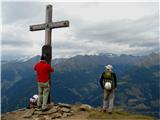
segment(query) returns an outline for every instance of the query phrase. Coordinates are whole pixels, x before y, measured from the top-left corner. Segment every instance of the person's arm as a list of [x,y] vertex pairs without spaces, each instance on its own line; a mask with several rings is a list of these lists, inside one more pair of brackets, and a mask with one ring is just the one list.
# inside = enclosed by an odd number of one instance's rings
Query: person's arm
[[49,72],[54,72],[54,70],[51,65],[48,64],[48,68]]
[[113,73],[114,82],[115,84],[115,88],[117,88],[117,78],[115,73]]
[[54,68],[50,67],[50,72],[54,72]]
[[101,87],[104,89],[103,81],[104,73],[102,73],[101,77],[99,82],[100,82]]

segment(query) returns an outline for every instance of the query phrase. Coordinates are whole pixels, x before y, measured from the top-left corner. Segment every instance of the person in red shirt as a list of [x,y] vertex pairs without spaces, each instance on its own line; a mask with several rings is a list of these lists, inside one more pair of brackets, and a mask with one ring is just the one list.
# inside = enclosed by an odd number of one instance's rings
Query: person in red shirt
[[39,98],[37,102],[37,104],[38,108],[42,110],[43,111],[47,110],[47,104],[49,93],[49,89],[50,91],[49,86],[50,88],[49,83],[50,73],[53,72],[54,72],[54,70],[51,66],[51,65],[46,62],[46,57],[44,57],[42,56],[40,61],[39,62],[35,64],[34,69],[35,70],[37,75],[38,89],[38,94]]

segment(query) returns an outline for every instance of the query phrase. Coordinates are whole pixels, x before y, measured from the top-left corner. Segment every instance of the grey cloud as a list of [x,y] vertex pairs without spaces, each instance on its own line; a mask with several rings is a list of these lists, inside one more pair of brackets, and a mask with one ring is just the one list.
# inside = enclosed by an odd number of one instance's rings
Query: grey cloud
[[[69,28],[76,42],[67,41],[63,42],[53,42],[53,53],[56,51],[63,56],[63,55],[68,54],[86,53],[94,51],[103,52],[107,50],[106,46],[110,43],[121,45],[129,45],[130,48],[139,48],[141,47],[145,49],[143,50],[147,52],[150,50],[156,51],[159,50],[158,41],[158,15],[151,16],[147,17],[137,20],[117,20],[109,22],[107,21],[94,23],[87,21],[80,17],[76,17],[66,13],[62,10],[57,10],[54,15],[53,18],[55,21],[68,19],[70,22],[70,26]],[[47,3],[35,2],[2,2],[2,20],[4,24],[15,22],[19,24],[25,24],[23,28],[29,30],[29,25],[35,22],[35,25],[39,23],[44,22],[45,5],[43,5]],[[4,35],[4,38],[2,35],[2,45],[7,45],[15,47],[25,47],[30,46],[33,44],[25,38],[18,37],[11,35]],[[98,42],[104,43],[104,46],[98,46]],[[137,53],[136,49],[130,49]],[[19,20],[25,21],[20,23]],[[11,53],[12,54],[9,50],[7,54]],[[94,43],[91,45],[87,43]],[[36,20],[35,17],[39,17]],[[78,44],[83,43],[85,44]],[[113,51],[108,51],[111,52]]]
[[44,3],[38,2],[2,2],[2,23],[5,24],[6,24],[18,21],[19,20],[21,20],[35,17],[42,13],[43,11],[44,13]]
[[67,42],[55,42],[53,45],[54,48],[59,49],[67,49],[74,46],[73,45],[73,44],[66,41]]
[[109,43],[122,44],[127,44],[131,47],[138,46],[144,47],[144,46],[148,47],[152,47],[156,46],[157,48],[158,36],[158,15],[151,16],[147,17],[138,20],[132,21],[134,20],[126,20],[116,21],[108,23],[103,23],[90,26],[84,25],[86,26],[79,26],[79,30],[78,28],[75,36],[81,40],[85,40],[87,42],[91,42],[100,41],[106,43],[111,42]]
[[82,44],[78,44],[75,42],[71,42],[66,40],[65,42],[55,42],[53,45],[54,48],[59,49],[77,49],[82,47],[84,45]]
[[[152,51],[156,51],[159,49],[158,40],[158,17],[156,16],[151,16],[136,20],[127,20],[115,21],[108,23],[109,22],[98,24],[83,24],[86,22],[82,20],[72,19],[71,24],[72,28],[71,29],[75,32],[71,35],[75,36],[74,41],[78,41],[74,43],[68,41],[62,42],[57,42],[53,44],[53,49],[55,49],[58,51],[62,48],[67,54],[72,53],[77,54],[93,52],[97,53],[104,52],[110,50],[109,52],[117,52],[113,50],[111,50],[107,48],[108,43],[118,44],[119,46],[123,46],[128,45],[131,49],[127,48],[123,48],[126,49],[126,53],[133,54],[143,54],[148,53]],[[104,43],[104,45],[99,45],[99,42]],[[79,43],[78,45],[79,41],[81,41],[80,44]],[[121,51],[118,52],[122,53]]]
[[[32,21],[37,21],[37,20],[43,23],[45,19],[45,8],[46,10],[45,6],[49,4],[52,4],[54,8],[54,3],[42,2],[28,2],[18,1],[16,2],[2,2],[2,23],[5,24],[16,22],[20,20],[24,20],[29,19],[30,21],[34,20]],[[53,8],[54,19],[56,20],[67,19],[67,15],[62,11],[58,11],[58,14],[54,13],[54,9]],[[58,4],[57,2],[56,4]],[[59,4],[61,4],[60,2]]]
[[25,39],[26,38],[22,38],[19,36],[15,36],[11,34],[4,34],[2,37],[2,43],[1,41],[2,45],[2,46],[6,46],[19,47],[24,47],[27,46],[25,47],[30,46],[32,45],[32,41],[31,43],[27,38]]

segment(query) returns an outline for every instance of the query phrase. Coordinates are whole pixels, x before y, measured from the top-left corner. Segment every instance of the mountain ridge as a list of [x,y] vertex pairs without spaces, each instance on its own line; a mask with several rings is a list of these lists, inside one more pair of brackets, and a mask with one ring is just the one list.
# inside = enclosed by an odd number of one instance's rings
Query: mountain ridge
[[[118,88],[116,97],[117,97],[115,102],[116,106],[120,106],[125,107],[129,109],[141,112],[145,110],[146,112],[150,110],[157,112],[159,105],[160,104],[156,102],[159,100],[158,94],[159,86],[157,86],[159,82],[159,63],[154,64],[150,64],[149,66],[142,65],[141,62],[147,58],[155,58],[150,56],[156,56],[156,61],[157,61],[159,54],[156,53],[155,55],[141,56],[124,55],[116,56],[112,57],[104,55],[97,56],[91,55],[93,56],[77,56],[57,62],[57,64],[52,60],[52,64],[55,68],[55,72],[52,76],[52,91],[51,93],[53,97],[52,100],[56,102],[68,102],[71,104],[78,102],[90,104],[94,106],[99,106],[102,104],[101,101],[102,90],[101,89],[98,82],[100,76],[104,69],[104,66],[108,64],[112,64],[116,73],[118,77]],[[26,106],[28,100],[33,94],[37,93],[36,77],[34,73],[33,67],[36,62],[40,59],[40,56],[35,56],[37,57],[24,62],[22,62],[11,64],[2,65],[2,111],[9,111],[20,108]],[[138,81],[137,77],[141,79],[141,77],[146,80]],[[20,92],[15,94],[16,91],[22,91]],[[9,80],[9,83],[3,83]],[[141,72],[143,75],[138,76]],[[19,76],[19,80],[17,80],[17,76]],[[151,85],[155,86],[153,89]],[[153,79],[155,82],[152,84]],[[137,65],[138,62],[141,65]],[[149,61],[151,59],[146,59]],[[155,62],[151,60],[153,63]],[[16,97],[12,95],[16,95]],[[142,84],[144,87],[143,89]],[[63,95],[64,96],[58,96]]]

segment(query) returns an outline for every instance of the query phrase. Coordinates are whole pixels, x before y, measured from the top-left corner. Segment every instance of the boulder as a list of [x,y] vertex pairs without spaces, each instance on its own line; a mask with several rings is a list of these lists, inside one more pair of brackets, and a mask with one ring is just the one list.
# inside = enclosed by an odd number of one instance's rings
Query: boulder
[[62,117],[62,114],[60,113],[55,113],[51,115],[52,120],[53,119]]
[[73,113],[63,113],[63,117],[67,117],[73,115]]
[[40,111],[35,111],[34,114],[42,115],[46,115],[56,113],[58,110],[53,107],[53,108],[49,110],[44,112]]
[[61,107],[71,108],[71,105],[62,103],[58,103],[57,105]]
[[67,108],[64,108],[64,107],[60,109],[63,113],[64,112],[69,113],[71,110]]
[[90,105],[84,104],[83,104],[78,108],[82,111],[88,111],[92,109],[93,109]]

